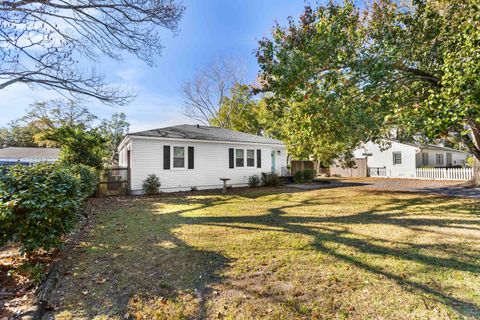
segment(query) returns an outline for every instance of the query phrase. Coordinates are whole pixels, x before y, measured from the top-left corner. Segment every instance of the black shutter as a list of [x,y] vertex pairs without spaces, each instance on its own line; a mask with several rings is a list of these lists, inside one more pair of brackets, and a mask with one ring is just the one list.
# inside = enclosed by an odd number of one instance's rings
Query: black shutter
[[229,148],[229,168],[234,168],[234,148]]
[[165,170],[169,170],[170,168],[170,146],[165,145],[163,148],[163,156],[164,162],[163,169]]
[[194,147],[188,147],[188,169],[194,169]]
[[261,149],[257,149],[257,168],[261,168]]

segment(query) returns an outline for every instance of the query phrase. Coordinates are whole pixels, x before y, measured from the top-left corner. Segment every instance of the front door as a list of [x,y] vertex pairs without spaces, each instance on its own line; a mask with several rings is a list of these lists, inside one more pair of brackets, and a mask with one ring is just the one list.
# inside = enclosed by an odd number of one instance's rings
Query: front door
[[271,155],[271,172],[274,173],[276,172],[276,168],[275,163],[276,163],[275,158],[275,151],[272,150]]

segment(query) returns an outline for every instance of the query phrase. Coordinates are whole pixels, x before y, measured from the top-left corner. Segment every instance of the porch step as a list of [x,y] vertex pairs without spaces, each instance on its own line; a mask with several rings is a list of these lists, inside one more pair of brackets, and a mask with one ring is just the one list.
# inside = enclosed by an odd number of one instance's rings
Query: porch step
[[294,183],[293,182],[293,177],[291,176],[283,176],[279,177],[280,181],[284,184]]

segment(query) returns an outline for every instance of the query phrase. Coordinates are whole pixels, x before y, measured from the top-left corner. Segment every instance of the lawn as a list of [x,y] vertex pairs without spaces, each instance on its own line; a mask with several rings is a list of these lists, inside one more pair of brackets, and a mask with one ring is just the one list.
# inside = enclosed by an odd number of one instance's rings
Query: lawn
[[58,289],[57,319],[192,319],[420,319],[480,318],[480,202],[476,200],[374,191],[359,187],[341,187],[302,192],[285,189],[247,189],[223,196],[212,194],[181,196],[163,196],[155,198],[125,198],[98,214],[94,226],[66,259],[66,274]]

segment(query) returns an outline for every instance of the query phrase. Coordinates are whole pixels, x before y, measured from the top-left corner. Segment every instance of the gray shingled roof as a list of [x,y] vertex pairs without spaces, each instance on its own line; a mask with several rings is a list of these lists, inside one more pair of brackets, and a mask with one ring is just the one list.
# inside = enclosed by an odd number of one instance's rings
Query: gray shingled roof
[[397,140],[391,139],[389,140],[392,141],[400,143],[414,147],[422,149],[434,150],[443,151],[458,152],[462,153],[466,153],[466,152],[447,147],[437,145],[429,144],[418,144],[406,142],[401,142]]
[[190,125],[185,124],[175,126],[156,129],[132,133],[127,134],[130,136],[136,136],[157,137],[170,138],[185,139],[204,140],[235,142],[243,142],[263,144],[283,144],[283,142],[279,140],[259,136],[217,127]]
[[60,149],[56,148],[40,148],[18,147],[8,147],[0,150],[0,159],[11,159],[15,160],[26,159],[50,160],[58,159],[60,151]]

